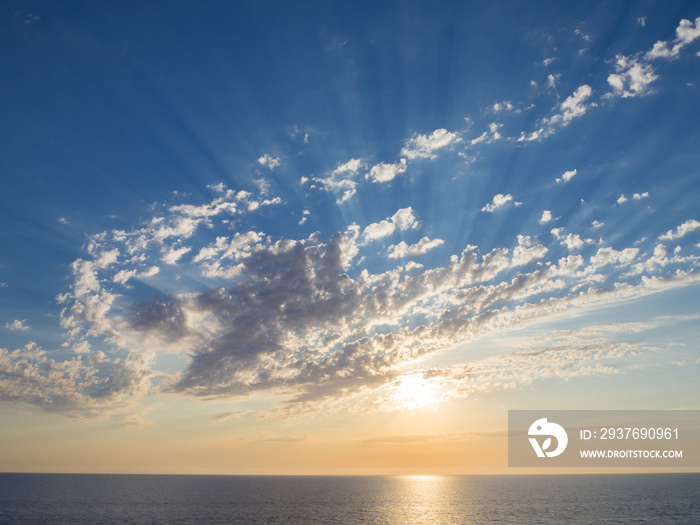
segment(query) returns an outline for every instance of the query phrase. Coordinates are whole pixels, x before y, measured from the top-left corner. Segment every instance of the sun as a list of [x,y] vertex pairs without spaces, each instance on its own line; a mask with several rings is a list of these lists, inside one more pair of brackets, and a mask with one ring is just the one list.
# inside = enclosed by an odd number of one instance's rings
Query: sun
[[435,382],[425,378],[419,374],[406,375],[399,378],[399,382],[393,386],[392,398],[400,410],[410,410],[432,406],[437,407],[441,400],[441,385]]

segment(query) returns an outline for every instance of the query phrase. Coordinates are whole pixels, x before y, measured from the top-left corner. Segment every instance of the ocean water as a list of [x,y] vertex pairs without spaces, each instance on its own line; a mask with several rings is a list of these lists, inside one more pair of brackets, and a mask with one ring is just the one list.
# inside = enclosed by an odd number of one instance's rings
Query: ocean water
[[0,523],[7,524],[249,524],[575,524],[700,524],[700,474],[636,474],[626,475],[398,477],[192,476],[25,474],[0,474]]

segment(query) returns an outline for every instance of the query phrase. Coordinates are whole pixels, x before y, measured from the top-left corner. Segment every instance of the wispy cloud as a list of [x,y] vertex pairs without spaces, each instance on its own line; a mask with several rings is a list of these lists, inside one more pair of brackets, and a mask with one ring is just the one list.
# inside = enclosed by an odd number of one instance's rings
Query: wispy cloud
[[14,331],[24,331],[29,330],[30,327],[25,324],[27,320],[15,320],[11,323],[5,323],[5,328]]
[[539,129],[529,133],[523,131],[518,139],[518,142],[529,142],[543,139],[552,135],[560,128],[567,126],[575,119],[582,117],[590,108],[598,105],[594,102],[589,102],[593,91],[589,85],[585,84],[578,87],[575,92],[558,105],[554,114],[541,120]]

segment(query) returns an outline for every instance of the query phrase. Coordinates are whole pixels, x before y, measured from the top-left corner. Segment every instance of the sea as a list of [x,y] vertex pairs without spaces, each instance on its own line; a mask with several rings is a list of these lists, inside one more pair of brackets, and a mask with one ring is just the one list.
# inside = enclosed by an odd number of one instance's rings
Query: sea
[[700,524],[700,473],[675,474],[538,475],[530,476],[420,476],[394,477],[372,476],[207,476],[52,474],[0,474],[0,524],[74,524],[78,525],[129,524],[387,524],[395,525],[430,524]]

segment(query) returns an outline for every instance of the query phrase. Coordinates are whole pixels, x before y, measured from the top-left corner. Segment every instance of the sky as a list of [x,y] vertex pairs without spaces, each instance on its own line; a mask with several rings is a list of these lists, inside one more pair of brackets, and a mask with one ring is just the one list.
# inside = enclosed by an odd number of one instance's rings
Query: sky
[[490,2],[278,2],[52,2],[9,0],[0,11],[0,471],[238,474],[442,474],[507,473],[507,410],[528,409],[700,409],[700,148],[700,5],[692,1]]

